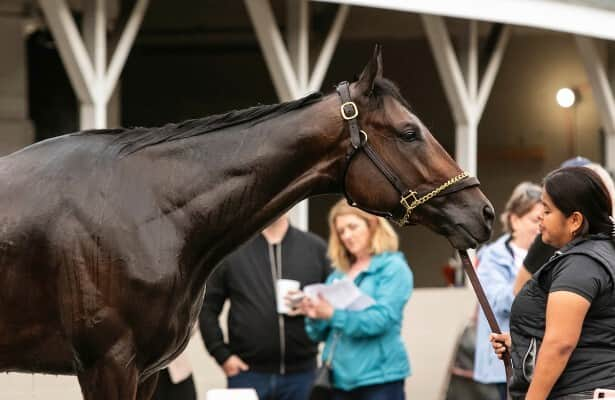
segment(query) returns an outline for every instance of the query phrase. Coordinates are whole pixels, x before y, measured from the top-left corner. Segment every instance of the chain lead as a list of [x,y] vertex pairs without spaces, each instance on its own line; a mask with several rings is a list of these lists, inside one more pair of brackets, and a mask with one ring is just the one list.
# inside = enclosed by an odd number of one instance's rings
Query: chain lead
[[[469,176],[466,172],[462,172],[462,173],[450,179],[430,192],[420,198],[417,198],[417,192],[410,190],[407,195],[402,195],[400,202],[406,211],[404,217],[396,222],[399,226],[405,226],[409,221],[412,212],[415,208],[428,201],[450,186]],[[412,198],[412,202],[408,204],[408,198]]]

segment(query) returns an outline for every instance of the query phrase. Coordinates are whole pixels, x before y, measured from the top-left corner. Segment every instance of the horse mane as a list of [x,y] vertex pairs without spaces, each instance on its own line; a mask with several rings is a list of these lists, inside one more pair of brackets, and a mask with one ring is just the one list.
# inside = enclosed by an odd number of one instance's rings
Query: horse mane
[[[323,98],[323,93],[315,92],[297,100],[277,104],[265,105],[260,105],[241,110],[234,110],[226,113],[213,115],[201,118],[188,120],[178,123],[171,123],[158,127],[149,128],[145,127],[105,129],[81,131],[81,135],[110,135],[114,137],[110,145],[116,151],[119,156],[127,156],[140,150],[160,144],[192,137],[246,123],[255,123],[265,121],[301,108],[319,101]],[[386,96],[391,96],[410,110],[410,106],[401,95],[397,86],[390,80],[383,78],[378,78],[375,82],[373,91],[370,97],[370,107],[382,108],[382,99]]]
[[260,105],[241,110],[234,110],[226,113],[213,115],[201,118],[188,120],[178,123],[170,123],[160,127],[149,128],[145,127],[90,130],[82,131],[81,135],[110,135],[114,136],[110,146],[114,147],[120,156],[126,156],[148,147],[154,146],[159,144],[192,137],[246,123],[252,123],[261,122],[320,101],[323,96],[321,92],[315,92],[297,100],[277,104],[265,105]]

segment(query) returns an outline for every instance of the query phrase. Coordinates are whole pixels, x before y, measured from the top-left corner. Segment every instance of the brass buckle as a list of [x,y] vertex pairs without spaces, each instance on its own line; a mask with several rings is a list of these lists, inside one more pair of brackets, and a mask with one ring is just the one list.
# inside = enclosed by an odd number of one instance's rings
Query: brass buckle
[[[351,101],[343,103],[340,107],[341,114],[343,118],[343,119],[348,120],[355,119],[358,115],[358,109],[355,103]],[[345,106],[352,106],[353,110],[353,111],[352,115],[347,115],[345,111]]]
[[[418,192],[411,190],[404,196],[403,194],[401,197],[400,203],[406,208],[406,211],[410,211],[411,212],[416,206],[416,202],[417,204],[419,200],[417,197]],[[411,204],[408,204],[408,198],[410,198],[411,196],[413,200]]]

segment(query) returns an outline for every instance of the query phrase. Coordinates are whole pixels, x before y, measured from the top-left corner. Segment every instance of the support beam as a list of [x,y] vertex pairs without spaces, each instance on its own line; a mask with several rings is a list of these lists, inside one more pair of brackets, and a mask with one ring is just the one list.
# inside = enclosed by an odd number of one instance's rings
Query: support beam
[[459,58],[462,62],[460,66],[447,30],[446,25],[442,17],[421,15],[427,35],[445,91],[448,101],[451,107],[456,125],[456,138],[455,158],[462,168],[472,175],[477,175],[477,145],[478,125],[502,59],[503,53],[509,37],[509,31],[507,27],[503,29],[491,58],[480,86],[478,86],[478,27],[476,21],[470,21],[467,35],[461,44]]
[[610,83],[607,71],[606,62],[600,55],[597,48],[595,40],[587,37],[579,36],[575,36],[575,40],[583,61],[584,66],[592,89],[593,96],[599,109],[601,121],[605,134],[606,156],[605,165],[609,171],[615,171],[615,102],[612,87]]
[[113,54],[106,74],[104,95],[107,102],[113,93],[119,79],[119,77],[124,66],[144,17],[150,0],[137,0]]
[[607,134],[611,135],[615,135],[615,102],[612,89],[608,78],[605,60],[599,54],[594,39],[579,36],[575,36],[576,43],[582,58],[592,89],[592,93],[600,111],[601,121]]
[[94,73],[98,80],[101,80],[104,76],[106,68],[107,51],[106,28],[106,8],[104,0],[83,0],[83,34],[84,44],[90,58],[93,62]]
[[0,157],[22,148],[34,142],[34,131],[32,122],[29,118],[28,102],[27,51],[24,36],[24,30],[28,22],[26,17],[20,12],[21,8],[15,5],[15,12],[0,14],[0,47],[2,51],[3,58],[0,62],[0,130],[1,134],[0,149]]
[[287,39],[289,56],[294,70],[296,71],[297,84],[302,95],[305,94],[308,83],[309,75],[309,7],[308,0],[287,0]]
[[107,104],[112,94],[143,17],[149,0],[138,0],[134,7],[133,11],[113,56],[109,69],[107,71],[107,55],[106,0],[84,0],[83,31],[83,39],[81,36],[65,0],[39,0],[40,3],[72,85],[80,102],[80,129],[98,129],[107,127]]
[[[244,0],[249,15],[251,19],[277,94],[280,101],[288,101],[305,95],[309,92],[319,90],[329,65],[349,10],[348,6],[339,7],[335,20],[319,55],[314,71],[310,78],[309,71],[309,0],[287,0],[287,34],[288,48],[285,46],[272,10],[269,0]],[[308,208],[308,201],[304,200],[296,205],[290,212],[290,217],[293,224],[301,229],[307,230],[309,221]]]
[[300,91],[298,85],[298,81],[273,13],[269,0],[244,0],[249,15],[253,25],[271,75],[278,97],[282,101],[287,101],[298,98]]
[[477,151],[478,141],[477,137],[478,131],[477,124],[474,120],[465,124],[456,124],[455,135],[455,158],[458,164],[466,171],[473,176],[477,176]]
[[[287,0],[286,4],[287,14],[287,38],[289,57],[296,75],[298,91],[297,98],[306,94],[308,90],[309,70],[309,5],[307,0]],[[305,199],[293,207],[289,212],[291,221],[295,226],[307,231],[309,224],[309,200]]]
[[316,63],[309,82],[309,91],[314,91],[319,90],[322,85],[326,72],[329,66],[334,52],[340,37],[351,6],[345,5],[339,5],[333,24],[329,31],[326,39],[322,47],[320,54]]
[[80,102],[93,103],[93,90],[92,83],[95,79],[95,75],[94,68],[91,62],[76,25],[65,0],[39,0],[39,2],[59,50],[65,68],[66,68],[68,76]]
[[[563,32],[615,41],[615,29],[613,29],[613,12],[612,7],[607,0],[583,1],[562,0],[558,1],[547,0],[409,0],[312,0],[316,1],[379,9],[417,14],[425,14],[469,20],[474,20],[516,26],[525,26],[559,32]],[[604,7],[598,4],[604,2]]]
[[494,50],[491,56],[481,82],[478,94],[477,102],[475,110],[480,117],[482,117],[486,103],[491,92],[493,85],[501,64],[507,44],[508,44],[511,32],[511,28],[509,25],[505,25],[499,33]]
[[469,98],[472,102],[476,99],[478,87],[478,21],[469,21],[468,27],[466,35],[462,36],[461,45],[461,50],[459,54],[461,70],[466,82],[466,88],[468,92]]
[[444,21],[442,17],[427,15],[421,15],[426,34],[431,47],[444,88],[456,122],[463,124],[468,124],[471,113],[471,108],[469,96],[457,58]]
[[99,128],[107,127],[107,111],[106,102],[102,99],[101,92],[105,76],[107,55],[106,20],[106,6],[104,0],[84,0],[83,5],[84,9],[83,16],[83,42],[93,66],[95,78],[91,83],[92,97],[92,103],[86,102],[81,102],[80,107],[80,126]]

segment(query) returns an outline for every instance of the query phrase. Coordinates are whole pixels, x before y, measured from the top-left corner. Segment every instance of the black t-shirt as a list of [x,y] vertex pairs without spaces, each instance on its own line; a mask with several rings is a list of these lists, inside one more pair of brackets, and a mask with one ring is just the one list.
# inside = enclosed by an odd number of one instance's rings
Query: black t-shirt
[[523,264],[526,269],[532,274],[533,274],[549,260],[551,256],[555,253],[556,249],[553,247],[544,243],[541,238],[541,236],[539,233],[531,245],[525,258]]
[[[523,365],[527,353],[529,338],[535,338],[539,347],[542,342],[545,328],[545,313],[548,294],[559,291],[566,291],[576,293],[588,300],[591,304],[584,321],[580,338],[563,372],[552,389],[551,396],[555,397],[601,387],[613,387],[615,383],[615,298],[611,276],[605,266],[586,254],[570,254],[547,266],[532,278],[517,296],[511,311],[511,331],[513,338],[513,364],[516,369]],[[510,389],[523,391],[524,384]],[[518,369],[514,374],[520,375]]]
[[549,292],[566,291],[575,293],[583,297],[591,303],[600,295],[604,293],[611,295],[609,291],[612,283],[610,277],[605,268],[594,260],[584,255],[570,255],[554,266],[552,272],[549,277],[550,282],[546,283],[550,286]]

